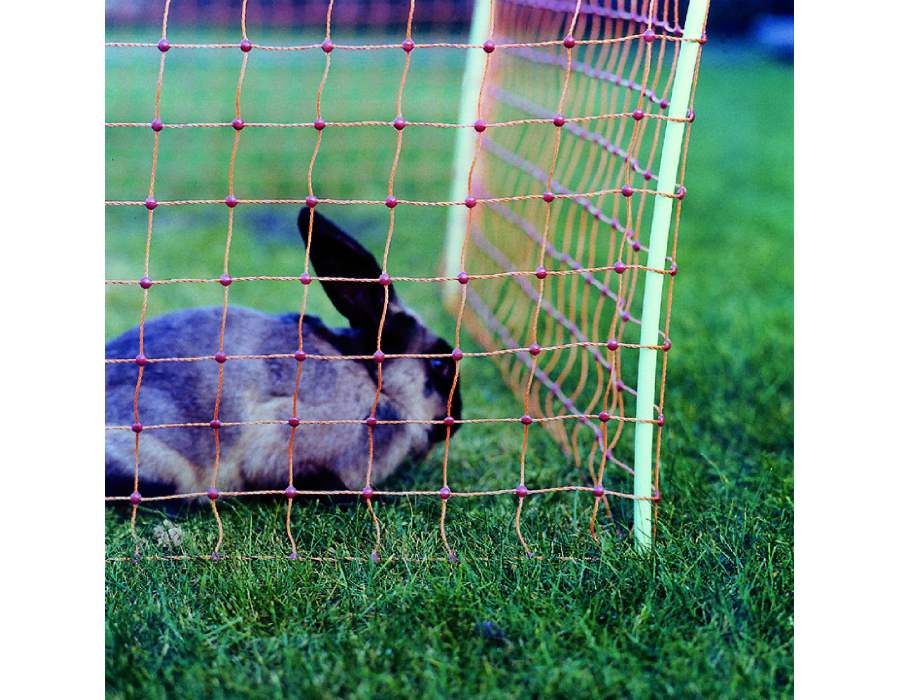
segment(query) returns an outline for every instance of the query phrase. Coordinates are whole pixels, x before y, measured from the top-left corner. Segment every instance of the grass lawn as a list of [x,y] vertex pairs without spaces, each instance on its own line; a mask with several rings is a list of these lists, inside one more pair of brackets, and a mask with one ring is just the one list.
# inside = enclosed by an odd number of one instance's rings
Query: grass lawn
[[[682,218],[663,453],[663,494],[656,551],[644,559],[611,534],[597,548],[584,531],[590,499],[570,494],[529,500],[522,519],[528,541],[540,554],[592,555],[597,561],[523,561],[513,528],[514,501],[499,498],[450,505],[449,533],[464,565],[402,560],[442,556],[434,498],[379,503],[387,562],[248,561],[108,563],[106,569],[106,673],[110,697],[741,697],[791,697],[793,685],[792,80],[790,68],[749,53],[710,48],[704,54],[687,178],[690,195]],[[240,52],[174,51],[169,54],[162,100],[164,121],[230,121]],[[158,208],[150,271],[155,278],[219,276],[226,216],[223,207]],[[285,54],[252,52],[242,101],[245,121],[308,121],[322,60],[320,52]],[[157,199],[224,197],[232,133],[227,129],[170,129],[162,132]],[[312,130],[247,129],[241,139],[235,191],[245,198],[295,197],[304,192]],[[317,188],[332,197],[383,198],[394,140],[376,128],[327,132],[316,173]],[[401,57],[377,51],[338,54],[322,103],[329,120],[384,118],[392,108]],[[292,207],[237,207],[231,274],[297,275],[303,258]],[[452,442],[453,479],[471,486],[506,487],[517,477],[521,433],[513,427],[465,427]],[[293,524],[302,552],[365,557],[372,545],[371,523],[364,509],[313,503],[295,508]],[[158,56],[155,50],[108,49],[107,120],[150,121]],[[459,52],[416,51],[409,81],[407,119],[453,120],[458,98]],[[453,143],[451,129],[417,138],[411,128],[398,173],[397,190],[410,199],[444,199]],[[286,553],[283,502],[233,503],[222,503],[228,554]],[[150,129],[107,129],[107,197],[134,200],[146,197],[152,139]],[[399,210],[393,274],[430,274],[438,268],[446,209]],[[147,213],[141,208],[109,208],[107,277],[133,280],[141,275]],[[216,529],[207,508],[187,509],[173,515],[142,507],[137,524],[147,552],[166,551],[154,541],[153,529],[168,518],[182,530],[185,553],[209,554]],[[467,413],[484,416],[512,399],[491,362],[467,364],[463,377]],[[573,483],[579,476],[543,431],[533,431],[528,460],[534,483]],[[273,311],[297,309],[295,285],[259,282],[232,286],[232,303]],[[151,291],[150,316],[186,306],[222,303],[218,285],[162,285]],[[107,288],[107,333],[110,338],[137,323],[141,296],[136,287]],[[382,245],[387,214],[345,206],[340,213],[370,250]],[[453,328],[430,285],[408,285],[398,291],[445,335]],[[435,488],[441,469],[437,454],[405,468],[391,482],[409,490]],[[108,556],[128,554],[132,545],[125,514],[106,508]],[[332,323],[341,322],[314,284],[310,309]],[[405,246],[402,231],[417,238]]]

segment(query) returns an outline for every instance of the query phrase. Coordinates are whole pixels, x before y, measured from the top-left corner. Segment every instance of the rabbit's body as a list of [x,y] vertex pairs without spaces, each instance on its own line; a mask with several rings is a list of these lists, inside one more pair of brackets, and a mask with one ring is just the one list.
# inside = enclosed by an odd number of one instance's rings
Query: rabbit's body
[[[377,366],[374,360],[325,360],[308,358],[303,362],[296,413],[293,402],[298,361],[292,356],[298,348],[298,314],[274,316],[243,308],[228,307],[223,345],[226,356],[286,354],[286,359],[229,359],[225,361],[219,414],[220,463],[216,486],[220,491],[282,489],[288,484],[290,419],[294,414],[302,421],[350,420],[354,423],[298,426],[294,442],[294,479],[298,488],[361,490],[366,485],[369,456],[369,427],[363,423],[370,416],[376,390]],[[145,365],[139,396],[139,419],[143,426],[195,423],[199,426],[146,429],[140,433],[139,489],[143,496],[205,492],[211,485],[215,455],[212,421],[220,367],[213,359],[187,362],[151,362]],[[404,420],[440,421],[445,417],[454,370],[451,360],[394,358],[382,362],[382,388],[375,415],[379,421]],[[332,329],[308,314],[303,323],[303,351],[308,355],[371,355],[385,288],[369,283],[324,283],[333,303],[351,320],[352,328]],[[144,353],[149,358],[210,356],[218,351],[223,308],[187,309],[145,322]],[[444,425],[414,423],[375,425],[372,483],[383,482],[405,459],[419,459],[447,434]],[[387,353],[449,354],[450,346],[425,328],[399,304],[391,288],[391,303],[382,339],[382,349]],[[106,424],[129,427],[134,421],[134,396],[138,367],[131,362],[107,364]],[[106,495],[129,495],[133,489],[135,435],[129,430],[109,430],[106,445]],[[336,261],[326,239],[325,223],[317,222],[310,256],[321,275],[338,276],[328,265],[338,263],[341,276],[378,277],[374,258],[366,262],[376,270],[344,270],[347,260]],[[137,328],[107,343],[107,358],[134,359],[139,353]],[[456,387],[451,414],[458,419],[462,408]],[[371,256],[349,239],[355,255]],[[360,295],[372,296],[366,310]],[[256,421],[280,422],[228,426]]]

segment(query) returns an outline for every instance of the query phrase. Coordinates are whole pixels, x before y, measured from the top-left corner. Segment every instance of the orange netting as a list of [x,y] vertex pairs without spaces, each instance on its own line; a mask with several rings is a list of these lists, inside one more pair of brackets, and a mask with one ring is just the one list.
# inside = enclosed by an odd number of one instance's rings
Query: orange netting
[[[515,530],[526,556],[534,555],[520,524],[525,500],[534,494],[579,491],[592,496],[591,535],[601,506],[611,519],[610,498],[634,499],[628,488],[630,446],[622,437],[632,418],[636,357],[622,352],[647,347],[664,351],[660,376],[657,423],[654,505],[659,501],[659,463],[670,318],[683,185],[673,195],[653,189],[664,123],[687,122],[678,182],[682,182],[693,113],[671,116],[666,112],[682,37],[679,0],[491,0],[489,29],[483,43],[414,42],[415,0],[409,0],[403,38],[395,43],[342,45],[331,41],[335,0],[327,2],[323,41],[300,46],[252,44],[247,33],[247,0],[241,2],[241,40],[233,43],[177,44],[167,41],[171,0],[165,0],[160,42],[109,42],[108,47],[156,48],[160,51],[153,122],[107,122],[109,128],[151,128],[154,135],[148,193],[144,201],[110,200],[108,206],[146,207],[147,223],[142,279],[107,279],[107,285],[136,285],[143,289],[137,358],[107,357],[106,364],[135,364],[133,425],[107,425],[107,431],[134,431],[134,493],[105,500],[130,502],[133,534],[140,503],[186,498],[208,498],[219,532],[210,559],[221,559],[225,532],[216,502],[222,498],[264,495],[287,497],[285,532],[291,558],[330,559],[299,554],[291,522],[292,501],[301,496],[355,496],[364,500],[374,528],[373,560],[380,558],[381,526],[371,499],[378,496],[431,496],[442,501],[438,527],[448,558],[457,560],[445,528],[449,499],[517,495]],[[449,305],[456,319],[453,354],[384,354],[381,336],[388,311],[387,273],[395,230],[395,208],[407,206],[467,208],[465,232],[457,276],[390,276],[388,280],[456,285],[460,294]],[[169,50],[208,49],[242,50],[232,122],[162,123],[159,104]],[[373,355],[306,354],[303,335],[310,283],[330,281],[383,284],[384,302]],[[150,256],[156,208],[226,204],[229,218],[221,277],[150,279]],[[432,48],[486,52],[474,124],[404,120],[404,93],[414,52]],[[144,350],[144,330],[151,287],[178,284],[221,284],[223,291],[218,349],[206,356],[147,357]],[[309,205],[309,239],[302,273],[294,276],[228,274],[236,205]],[[389,224],[381,262],[383,278],[361,279],[312,275],[310,263],[315,213],[322,204],[388,206]],[[242,86],[252,51],[322,51],[324,62],[309,122],[244,122],[241,115]],[[476,147],[468,172],[468,197],[462,201],[421,201],[397,198],[394,186],[407,128],[472,129]],[[302,282],[296,353],[227,354],[225,335],[231,284],[258,281]],[[314,129],[316,141],[306,172],[306,197],[238,200],[234,194],[235,161],[245,128]],[[315,192],[314,178],[323,137],[328,129],[383,126],[396,142],[384,200],[327,198]],[[157,200],[155,193],[161,131],[193,128],[233,129],[226,198]],[[404,51],[405,61],[397,90],[394,119],[325,122],[320,105],[333,60],[343,51]],[[368,427],[368,471],[364,490],[305,490],[294,487],[295,442],[299,426],[361,423]],[[141,437],[147,431],[208,428],[216,450],[208,491],[149,497],[140,495]],[[486,491],[450,490],[450,435],[454,424],[522,423],[518,486]],[[446,426],[441,488],[415,491],[377,489],[372,480],[377,425],[420,423]],[[217,362],[218,382],[209,422],[141,423],[140,399],[145,367],[153,363]],[[395,358],[451,358],[456,366],[445,420],[375,419],[382,390],[382,364]],[[293,415],[280,420],[227,421],[220,418],[227,362],[297,358],[293,389]],[[220,431],[252,425],[290,426],[285,448],[284,489],[221,492],[217,486],[221,458]],[[374,361],[376,382],[368,419],[311,420],[297,415],[304,363],[309,362]],[[504,378],[521,399],[521,416],[453,418],[449,410],[464,358],[489,358],[497,362]],[[589,477],[584,483],[538,488],[527,487],[529,429],[540,423]],[[668,281],[663,325],[656,345],[642,346],[635,340],[640,316],[633,305],[644,275],[665,275]],[[657,195],[675,199],[673,236],[664,270],[644,265],[652,202]],[[484,349],[461,349],[464,326]],[[608,486],[610,468],[623,475],[618,487]]]

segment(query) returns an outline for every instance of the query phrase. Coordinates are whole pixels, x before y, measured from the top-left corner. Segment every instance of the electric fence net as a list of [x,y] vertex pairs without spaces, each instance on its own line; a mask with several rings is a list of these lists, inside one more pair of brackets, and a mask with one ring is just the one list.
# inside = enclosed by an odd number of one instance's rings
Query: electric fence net
[[[634,503],[635,535],[646,542],[660,496],[660,466],[670,322],[686,157],[707,2],[694,0],[693,14],[679,0],[478,0],[470,11],[467,3],[410,1],[391,3],[364,1],[192,3],[164,0],[159,41],[110,41],[107,50],[159,53],[151,119],[106,122],[108,130],[142,130],[151,134],[149,186],[140,198],[107,200],[107,207],[143,209],[146,222],[140,277],[107,280],[108,288],[138,289],[140,297],[138,356],[105,360],[135,366],[134,420],[131,425],[106,425],[106,430],[134,433],[134,493],[105,499],[130,505],[133,553],[108,557],[108,561],[129,561],[142,556],[136,525],[142,504],[181,498],[204,499],[210,506],[217,532],[212,552],[143,556],[161,559],[279,558],[327,560],[366,558],[309,551],[298,545],[292,510],[297,499],[327,495],[359,498],[371,521],[371,560],[384,557],[377,499],[419,495],[441,503],[437,524],[446,559],[457,561],[457,547],[446,530],[454,505],[489,496],[515,499],[515,531],[523,556],[539,556],[522,525],[522,510],[543,494],[574,492],[590,503],[583,525],[597,539],[601,520],[621,530],[610,505],[616,498]],[[326,356],[304,352],[302,331],[311,288],[332,278],[315,276],[307,251],[302,269],[289,276],[260,269],[244,275],[231,274],[236,210],[248,207],[309,206],[311,232],[316,213],[346,207],[378,208],[388,219],[381,277],[359,282],[384,286],[391,282],[429,284],[453,317],[454,392],[469,363],[493,360],[516,397],[516,405],[497,406],[498,415],[465,415],[436,421],[395,420],[443,425],[441,481],[428,490],[390,490],[372,483],[382,365],[405,355],[384,354],[379,343],[372,356]],[[301,428],[323,423],[297,414],[306,362],[374,361],[377,381],[370,416],[341,419],[368,426],[368,482],[363,490],[312,491],[294,483],[294,455]],[[219,344],[206,355],[188,357],[145,353],[143,331],[152,294],[165,285],[200,285],[219,290],[222,311]],[[224,341],[230,295],[237,286],[268,282],[294,286],[300,315],[296,353],[230,355]],[[166,121],[163,99],[167,62],[175,53],[236,51],[240,55],[231,121]],[[226,213],[224,253],[219,277],[153,277],[154,221],[163,210],[221,206]],[[215,130],[230,137],[226,190],[219,196],[159,198],[160,141],[180,131]],[[336,64],[354,52],[393,52],[402,57],[392,112],[379,119],[331,120],[322,105]],[[154,430],[191,430],[215,446],[208,490],[153,497],[141,495],[141,440]],[[141,389],[148,364],[209,362],[219,374],[208,423],[142,423]],[[318,55],[319,71],[309,88],[303,121],[246,120],[245,78],[256,54]],[[294,194],[247,196],[235,184],[241,141],[258,130],[302,131],[312,143]],[[220,433],[253,424],[284,432],[284,487],[260,492],[219,490]],[[293,416],[235,422],[220,413],[230,363],[294,358]],[[454,479],[452,429],[458,422],[485,431],[497,424],[519,425],[518,478],[505,487],[478,491]],[[465,54],[461,116],[455,122],[407,119],[412,64],[427,51],[457,51]],[[229,553],[220,505],[223,500],[252,496],[285,499],[283,551]],[[374,129],[391,152],[387,181],[354,184],[348,172],[341,197],[327,190],[338,165],[322,155],[333,130]],[[447,213],[448,229],[442,270],[419,276],[391,274],[391,246],[408,245],[402,213],[437,208]],[[408,198],[400,184],[405,140],[425,132],[448,133],[455,139],[455,163],[430,163],[449,194],[443,201]],[[529,433],[541,425],[583,476],[569,483],[535,484],[529,478]],[[185,43],[170,38],[171,23],[179,18],[202,23],[204,15],[237,19],[234,41]],[[277,44],[253,41],[254,23],[319,29],[315,41]],[[339,22],[367,24],[397,34],[393,41],[346,43],[335,36]],[[464,25],[471,32],[469,41],[435,41],[435,29]],[[420,12],[430,32],[420,39],[416,31]],[[482,347],[465,347],[465,332]]]

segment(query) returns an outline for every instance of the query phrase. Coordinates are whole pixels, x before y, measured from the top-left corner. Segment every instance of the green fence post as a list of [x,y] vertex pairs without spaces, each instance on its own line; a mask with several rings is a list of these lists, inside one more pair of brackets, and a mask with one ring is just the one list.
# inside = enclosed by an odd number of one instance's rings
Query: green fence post
[[[652,513],[653,440],[656,423],[638,422],[635,427],[634,526],[635,546],[640,551],[648,551],[652,545],[653,532]],[[683,41],[680,46],[668,115],[677,118],[685,118],[688,111],[699,47],[698,41]],[[663,287],[663,275],[647,271],[642,306],[640,342],[642,346],[659,345],[659,327]],[[664,269],[673,207],[673,199],[656,194],[654,202],[647,267]],[[669,121],[666,126],[661,156],[658,183],[658,192],[673,194],[683,141],[685,122]],[[655,419],[654,408],[656,377],[657,350],[642,347],[639,352],[636,411],[638,421]],[[710,0],[690,0],[682,38],[695,40],[701,38]]]

